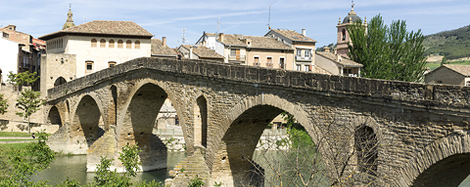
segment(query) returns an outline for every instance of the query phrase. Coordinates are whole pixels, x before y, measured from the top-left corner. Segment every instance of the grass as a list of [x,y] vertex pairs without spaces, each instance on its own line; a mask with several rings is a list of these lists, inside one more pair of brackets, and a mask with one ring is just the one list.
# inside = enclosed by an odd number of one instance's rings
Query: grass
[[26,149],[27,147],[30,143],[12,143],[10,144],[4,144],[0,145],[0,147],[8,148],[17,149]]
[[17,141],[33,141],[33,139],[0,139],[0,142],[7,142],[12,141],[10,142]]
[[31,134],[24,132],[10,132],[0,131],[0,137],[30,137],[31,135]]
[[[447,63],[447,64],[460,65],[470,65],[470,61],[466,61],[461,60],[457,61],[452,61]],[[436,69],[436,68],[440,67],[440,62],[436,62],[438,63],[426,63],[428,64],[424,65],[432,70]]]

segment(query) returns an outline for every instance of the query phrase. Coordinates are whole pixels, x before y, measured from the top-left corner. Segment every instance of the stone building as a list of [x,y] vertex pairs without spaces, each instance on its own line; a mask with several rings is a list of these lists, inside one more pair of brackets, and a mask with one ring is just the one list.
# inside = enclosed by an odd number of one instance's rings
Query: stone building
[[[37,39],[30,35],[22,32],[17,31],[15,25],[9,25],[0,29],[0,38],[4,39],[0,42],[0,46],[2,55],[2,63],[0,66],[0,68],[3,68],[3,81],[7,80],[7,76],[11,70],[15,74],[27,71],[32,72],[37,72],[39,75],[40,67],[40,60],[41,54],[45,53],[45,42],[41,40]],[[32,88],[35,90],[39,90],[39,81],[35,82]]]
[[191,59],[201,59],[215,61],[224,62],[224,57],[215,51],[204,46],[198,45],[182,45],[178,48],[178,52],[181,54],[182,58]]
[[348,76],[355,77],[360,77],[361,67],[362,69],[363,65],[359,63],[353,61],[347,58],[345,58],[338,54],[333,53],[328,50],[323,51],[325,52],[316,52],[315,59],[316,65],[334,75]]
[[[354,10],[354,4],[352,4],[351,9],[347,16],[341,21],[341,16],[339,19],[337,26],[337,45],[336,49],[338,54],[344,57],[348,57],[348,45],[351,42],[349,34],[347,30],[347,26],[357,22],[362,22],[362,19],[358,16]],[[365,18],[363,24],[366,28],[367,26],[367,22]]]
[[272,29],[264,36],[274,38],[289,46],[294,49],[294,53],[295,57],[293,70],[302,71],[311,71],[315,69],[315,53],[314,55],[316,41],[306,36],[306,30],[302,28],[302,34],[292,30]]
[[[47,42],[47,55],[43,57],[43,62],[41,72],[41,89],[44,94],[51,86],[60,84],[101,70],[132,59],[140,57],[151,57],[151,39],[153,35],[142,27],[131,21],[92,21],[79,25],[66,28],[71,25],[71,13],[69,10],[67,22],[63,25],[65,29],[39,37]],[[68,70],[63,72],[58,72],[59,69]]]
[[178,55],[176,51],[166,45],[166,37],[162,37],[162,40],[156,39],[151,39],[151,56],[154,57],[173,58],[178,58]]
[[470,66],[468,65],[459,65],[445,64],[430,72],[425,75],[425,83],[428,84],[446,84],[455,85],[466,86],[470,86]]
[[294,70],[294,53],[292,48],[271,37],[249,36],[234,34],[228,34],[220,33],[216,34],[208,33],[204,33],[202,37],[196,42],[196,45],[204,46],[215,51],[224,57],[224,62],[227,63],[255,66],[270,68],[277,68],[289,70]]

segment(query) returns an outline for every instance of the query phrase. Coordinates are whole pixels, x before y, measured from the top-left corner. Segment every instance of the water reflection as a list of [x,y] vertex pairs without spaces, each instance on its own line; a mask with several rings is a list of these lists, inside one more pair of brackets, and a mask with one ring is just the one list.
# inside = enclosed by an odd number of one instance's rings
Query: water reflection
[[[75,156],[71,156],[57,157],[48,169],[42,171],[37,174],[31,177],[33,181],[49,181],[49,185],[56,185],[61,183],[68,178],[72,180],[78,180],[82,185],[87,184],[93,181],[94,173],[86,173],[86,155],[77,155]],[[164,181],[168,176],[168,172],[178,163],[186,158],[185,152],[177,152],[175,153],[169,152],[167,161],[168,167],[167,169],[158,170],[149,172],[139,173],[136,178],[139,180],[143,180],[150,181],[154,180],[159,181]]]

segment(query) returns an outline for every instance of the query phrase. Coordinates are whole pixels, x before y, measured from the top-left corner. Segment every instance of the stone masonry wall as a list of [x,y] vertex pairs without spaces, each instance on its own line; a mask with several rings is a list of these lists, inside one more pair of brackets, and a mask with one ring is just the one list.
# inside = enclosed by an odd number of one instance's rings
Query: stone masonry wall
[[[182,61],[152,58],[139,58],[56,87],[48,91],[48,108],[67,101],[70,103],[70,116],[74,116],[81,98],[88,95],[95,100],[104,120],[108,118],[110,88],[113,84],[118,89],[117,110],[118,116],[115,135],[118,147],[134,139],[138,134],[145,136],[148,132],[124,123],[133,98],[144,85],[152,84],[163,90],[174,106],[179,117],[189,156],[194,152],[194,128],[196,99],[203,96],[207,102],[208,132],[204,158],[211,175],[211,182],[222,182],[230,186],[240,186],[234,178],[245,176],[246,170],[239,170],[233,164],[244,164],[251,156],[265,122],[275,117],[282,110],[288,111],[304,126],[316,144],[322,147],[320,151],[330,170],[335,170],[339,167],[337,163],[346,162],[346,176],[356,170],[357,158],[346,161],[341,157],[333,158],[334,155],[346,155],[353,150],[355,129],[362,124],[371,127],[377,135],[380,146],[378,150],[378,179],[373,183],[377,185],[403,186],[410,185],[419,174],[439,159],[427,162],[416,158],[436,142],[449,137],[465,137],[469,135],[469,102],[470,88],[464,87],[440,85],[436,86],[411,83],[325,75],[241,66],[237,66],[199,61]],[[465,149],[447,149],[444,145],[437,158],[446,158],[445,156],[469,151]],[[245,132],[250,132],[254,136],[239,136],[236,129],[241,129]],[[148,112],[149,107],[135,108],[134,112]],[[326,146],[321,143],[321,138],[337,144]],[[266,111],[259,114],[255,111]],[[140,121],[132,121],[134,125]],[[73,121],[69,118],[63,121]]]

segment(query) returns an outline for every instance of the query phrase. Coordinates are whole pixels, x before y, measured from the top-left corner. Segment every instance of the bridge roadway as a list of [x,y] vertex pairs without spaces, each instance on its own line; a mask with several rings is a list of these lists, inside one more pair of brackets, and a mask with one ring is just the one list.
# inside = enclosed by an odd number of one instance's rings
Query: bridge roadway
[[[421,84],[360,78],[335,76],[224,64],[194,60],[178,60],[151,58],[138,58],[72,81],[48,90],[46,109],[44,114],[50,122],[63,124],[47,143],[55,150],[87,155],[87,170],[93,171],[101,156],[117,159],[120,148],[127,144],[138,144],[142,150],[140,154],[143,170],[152,170],[166,167],[166,147],[152,131],[156,116],[163,102],[168,96],[177,112],[183,131],[189,158],[198,163],[192,168],[187,168],[185,174],[202,176],[207,183],[222,182],[227,186],[240,186],[244,184],[263,185],[261,175],[253,171],[254,167],[249,161],[265,126],[282,111],[288,111],[305,128],[318,148],[327,169],[329,181],[333,184],[358,185],[369,184],[383,186],[456,186],[469,174],[470,156],[469,116],[470,87]],[[174,170],[172,184],[182,184],[188,178]],[[364,156],[365,145],[376,145],[366,149],[375,156]],[[115,160],[116,169],[122,169],[122,164]]]

